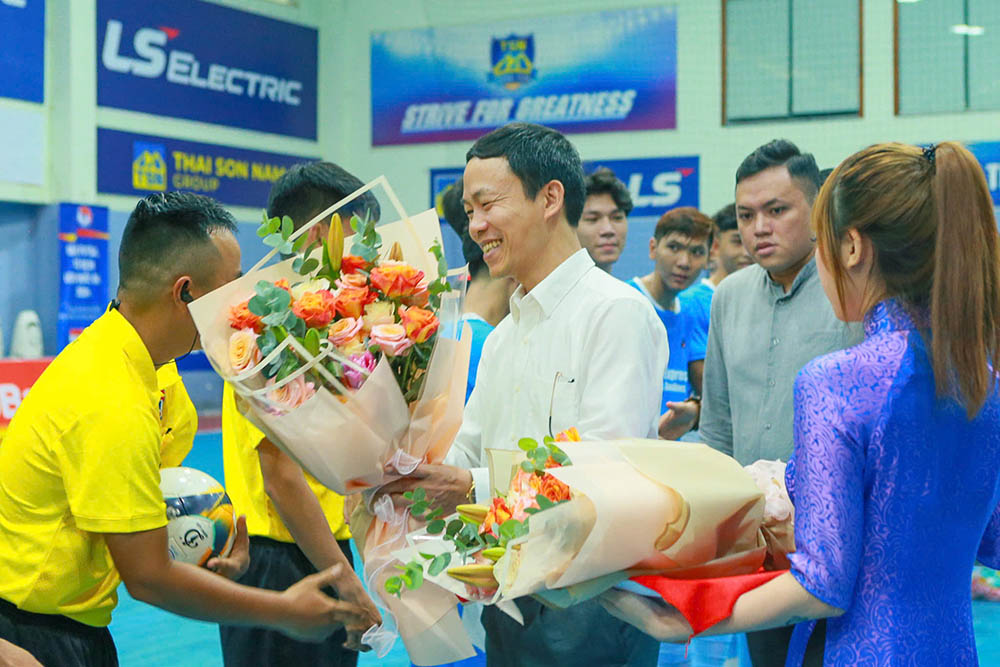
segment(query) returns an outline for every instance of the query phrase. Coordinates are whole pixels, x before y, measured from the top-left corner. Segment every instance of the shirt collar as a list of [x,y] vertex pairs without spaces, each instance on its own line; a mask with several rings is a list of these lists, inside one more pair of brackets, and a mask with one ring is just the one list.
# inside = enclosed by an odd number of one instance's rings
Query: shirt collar
[[816,261],[815,253],[806,264],[800,269],[787,293],[784,290],[782,286],[774,281],[766,270],[763,272],[765,282],[774,301],[792,298],[803,284],[812,278],[816,275]]
[[633,278],[633,283],[638,289],[649,301],[656,311],[661,312],[666,312],[679,313],[681,310],[681,301],[679,297],[675,295],[671,308],[665,309],[656,301],[648,290],[640,277],[637,276]]
[[522,310],[528,302],[534,301],[544,317],[548,317],[577,282],[590,270],[596,267],[588,252],[584,249],[580,249],[565,260],[529,292],[525,292],[523,285],[519,285],[510,298],[510,313],[514,322],[519,322]]

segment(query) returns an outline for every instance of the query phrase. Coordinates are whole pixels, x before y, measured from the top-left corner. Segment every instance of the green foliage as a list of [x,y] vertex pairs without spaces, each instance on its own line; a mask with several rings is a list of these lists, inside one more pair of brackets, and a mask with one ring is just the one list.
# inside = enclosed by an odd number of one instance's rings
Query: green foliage
[[448,265],[441,245],[436,239],[429,250],[434,256],[437,262],[438,275],[436,279],[428,282],[429,306],[435,311],[440,308],[442,294],[452,289],[447,280]]

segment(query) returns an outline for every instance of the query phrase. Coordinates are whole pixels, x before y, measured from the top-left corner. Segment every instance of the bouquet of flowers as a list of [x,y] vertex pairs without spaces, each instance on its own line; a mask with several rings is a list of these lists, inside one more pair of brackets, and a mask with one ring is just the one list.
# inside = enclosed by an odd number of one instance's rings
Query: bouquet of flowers
[[[412,511],[429,522],[407,536],[407,546],[396,551],[396,575],[385,580],[381,592],[386,599],[422,595],[428,586],[453,593],[452,605],[459,600],[495,604],[515,618],[521,618],[513,599],[530,594],[551,606],[565,608],[618,586],[657,596],[656,590],[629,580],[692,581],[755,574],[764,563],[766,548],[760,529],[764,521],[765,498],[751,477],[732,458],[696,443],[630,440],[595,443],[578,442],[573,432],[540,442],[522,438],[516,460],[504,452],[491,451],[491,488],[498,488],[497,478],[510,479],[506,493],[494,497],[489,506],[462,505],[448,518],[432,507],[419,489],[411,495]],[[428,609],[421,620],[425,627],[406,645],[416,664],[439,664],[461,657],[440,646],[437,653],[420,643],[421,636],[460,634],[457,615]],[[414,659],[413,646],[423,660]]]
[[[460,425],[469,355],[469,337],[460,338],[459,328],[465,284],[463,272],[449,272],[442,256],[439,221],[433,210],[409,217],[382,176],[326,210],[296,232],[289,218],[264,220],[257,233],[273,250],[244,276],[189,304],[207,356],[216,370],[234,388],[243,412],[273,441],[322,483],[342,495],[384,483],[389,462],[404,474],[422,461],[441,461]],[[376,227],[370,218],[351,217],[352,234],[346,240],[337,210],[381,184],[400,215],[400,221]],[[306,246],[308,229],[329,218],[329,235]],[[282,262],[263,267],[276,252],[294,256]]]

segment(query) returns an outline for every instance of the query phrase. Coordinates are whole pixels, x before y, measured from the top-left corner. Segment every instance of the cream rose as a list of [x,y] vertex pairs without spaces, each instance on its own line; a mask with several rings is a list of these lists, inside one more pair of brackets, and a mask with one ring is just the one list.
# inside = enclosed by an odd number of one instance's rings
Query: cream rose
[[257,335],[253,329],[246,328],[234,332],[230,337],[228,350],[230,366],[235,373],[240,373],[255,366],[261,361],[262,357],[260,350],[256,343]]

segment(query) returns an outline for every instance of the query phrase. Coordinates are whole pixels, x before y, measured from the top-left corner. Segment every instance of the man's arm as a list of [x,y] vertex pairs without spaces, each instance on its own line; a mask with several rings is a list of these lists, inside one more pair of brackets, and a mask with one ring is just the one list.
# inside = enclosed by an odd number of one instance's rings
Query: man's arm
[[724,328],[723,319],[725,292],[721,290],[715,294],[711,308],[711,318],[704,367],[701,410],[699,422],[699,430],[703,442],[718,450],[731,456],[733,451],[732,417],[725,357],[723,349]]
[[324,586],[335,584],[340,573],[337,567],[307,577],[282,592],[270,591],[239,585],[202,568],[172,560],[168,556],[166,527],[132,533],[103,533],[115,565],[130,594],[135,598],[177,614],[200,620],[235,625],[268,626],[302,641],[321,641],[344,624],[351,631],[362,631],[364,612],[351,603],[330,598],[321,591]]
[[701,409],[701,402],[700,398],[703,386],[703,379],[704,359],[689,362],[688,367],[689,379],[694,395],[699,398],[690,398],[684,401],[667,403],[668,411],[661,416],[658,428],[659,438],[669,440],[676,440],[692,429],[697,428]]
[[[333,533],[318,498],[309,486],[300,467],[268,439],[264,438],[257,447],[265,491],[273,503],[279,515],[295,542],[317,570],[321,571],[334,566],[340,566],[340,575],[334,585],[340,597],[354,604],[365,613],[367,626],[381,624],[381,616],[347,559]],[[353,648],[361,647],[355,640],[360,639],[352,637]]]

